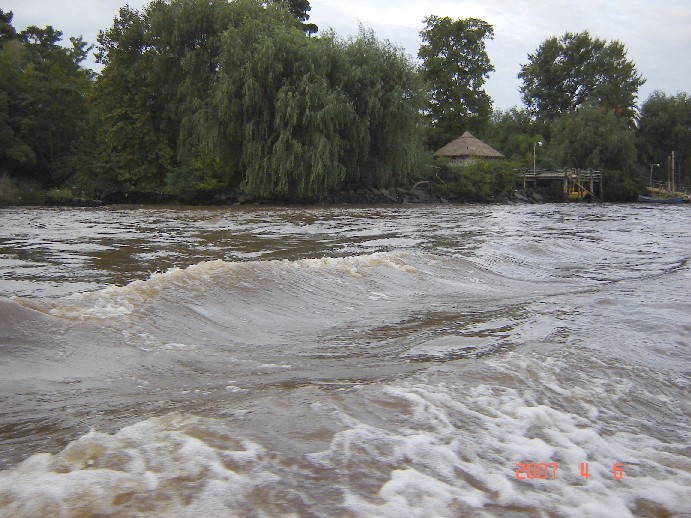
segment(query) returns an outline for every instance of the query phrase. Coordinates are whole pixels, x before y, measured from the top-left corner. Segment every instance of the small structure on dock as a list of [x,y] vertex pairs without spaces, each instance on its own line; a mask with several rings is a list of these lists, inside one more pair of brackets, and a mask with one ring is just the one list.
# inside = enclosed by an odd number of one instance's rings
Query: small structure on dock
[[471,160],[479,158],[486,159],[492,159],[505,158],[504,155],[487,144],[473,136],[470,132],[466,131],[463,135],[457,138],[435,152],[432,156],[449,158],[454,163],[459,164],[463,164]]
[[[565,201],[579,201],[585,199],[589,196],[596,201],[603,202],[603,193],[602,172],[598,170],[568,169],[553,170],[535,169],[526,169],[518,170],[518,178],[522,179],[524,189],[527,182],[533,182],[533,186],[537,186],[539,182],[560,180],[562,183],[562,196]],[[596,187],[596,183],[599,196],[595,194]]]

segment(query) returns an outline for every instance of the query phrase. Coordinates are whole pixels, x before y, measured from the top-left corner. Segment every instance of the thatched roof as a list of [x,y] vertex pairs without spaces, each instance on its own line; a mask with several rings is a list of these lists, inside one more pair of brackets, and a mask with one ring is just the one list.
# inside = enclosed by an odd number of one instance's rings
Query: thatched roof
[[454,140],[435,152],[433,156],[439,157],[462,158],[474,157],[489,158],[504,158],[504,155],[485,143],[473,136],[470,132],[466,131],[462,136]]

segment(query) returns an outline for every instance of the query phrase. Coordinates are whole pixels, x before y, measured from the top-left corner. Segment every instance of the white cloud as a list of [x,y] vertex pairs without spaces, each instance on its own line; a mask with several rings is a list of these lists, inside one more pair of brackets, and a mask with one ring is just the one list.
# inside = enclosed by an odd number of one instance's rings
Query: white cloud
[[[487,91],[494,98],[496,107],[507,108],[520,103],[517,74],[528,54],[534,52],[542,41],[551,36],[587,30],[594,36],[608,40],[619,39],[627,48],[629,57],[648,81],[641,91],[640,99],[644,101],[655,88],[670,94],[691,90],[691,6],[687,0],[584,0],[577,2],[570,0],[354,0],[311,0],[311,20],[323,29],[329,27],[344,36],[357,34],[359,23],[374,29],[378,36],[402,46],[410,55],[416,56],[420,43],[419,33],[424,17],[433,14],[455,18],[479,17],[495,27],[495,40],[488,43],[488,52],[496,70],[487,84]],[[4,0],[2,9],[15,11],[15,27],[22,28],[28,25],[44,26],[49,24],[62,31],[67,37],[80,35],[93,44],[99,31],[109,27],[121,6],[127,3],[134,8],[141,8],[150,2],[142,0]]]
[[11,11],[15,14],[13,24],[18,30],[30,25],[42,27],[50,25],[64,33],[66,37],[83,35],[90,43],[94,43],[98,32],[111,26],[114,18],[118,13],[119,9],[127,3],[133,8],[139,8],[150,3],[145,0],[64,0],[59,2],[47,0],[4,0],[2,8],[6,11]]
[[392,39],[401,45],[412,55],[416,55],[420,42],[418,34],[424,17],[433,14],[455,18],[479,17],[495,27],[495,39],[486,46],[496,70],[487,83],[487,91],[493,97],[496,107],[507,108],[520,103],[518,74],[521,64],[527,63],[527,57],[548,37],[587,30],[594,36],[607,40],[619,40],[627,47],[629,59],[635,62],[639,71],[647,80],[639,95],[641,102],[656,88],[671,94],[691,89],[691,13],[691,3],[674,0],[583,0],[577,3],[570,0],[425,0],[369,1],[357,0],[347,3],[337,0],[312,0],[313,21],[321,26],[333,26],[338,33],[352,34],[356,32],[358,20],[373,28],[382,38]]

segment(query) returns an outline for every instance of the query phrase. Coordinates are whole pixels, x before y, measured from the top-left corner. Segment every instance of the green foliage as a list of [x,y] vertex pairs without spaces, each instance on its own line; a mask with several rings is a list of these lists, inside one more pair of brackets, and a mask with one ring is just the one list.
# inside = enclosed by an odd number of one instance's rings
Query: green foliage
[[436,179],[441,181],[449,192],[459,197],[464,201],[483,202],[495,200],[513,191],[515,184],[515,164],[507,160],[492,160],[474,159],[461,164],[454,164],[447,161],[437,160],[441,167],[435,175]]
[[457,137],[467,130],[477,132],[488,122],[491,111],[491,100],[483,88],[490,72],[494,71],[485,48],[485,40],[493,38],[494,33],[491,25],[479,19],[471,18],[455,21],[447,17],[429,16],[423,20],[426,25],[421,34],[424,43],[419,50],[419,56],[423,61],[421,72],[429,88],[428,116],[432,130],[429,136],[429,144],[436,148]]
[[217,83],[213,91],[214,110],[221,117],[211,125],[218,133],[211,138],[212,149],[221,161],[233,163],[244,172],[244,190],[254,198],[309,199],[336,187],[345,173],[338,161],[341,139],[336,130],[348,122],[349,110],[344,94],[331,88],[324,74],[325,61],[321,54],[323,42],[308,38],[279,10],[266,10],[263,16],[248,16],[241,25],[225,33]]
[[15,28],[12,26],[13,14],[12,12],[5,12],[0,8],[0,47],[2,47],[6,41],[10,41],[16,39],[17,35]]
[[20,203],[19,191],[14,181],[8,175],[0,176],[0,207],[10,205],[16,205]]
[[310,23],[306,23],[309,19],[309,12],[311,8],[308,0],[273,0],[274,2],[284,6],[297,20],[301,22],[301,26],[302,30],[309,34],[316,34],[319,28],[314,24]]
[[276,0],[276,3],[283,4],[292,15],[300,21],[306,21],[309,17],[308,13],[311,9],[309,1],[305,0]]
[[165,193],[185,201],[209,201],[229,187],[223,163],[207,148],[201,147],[195,150],[194,158],[189,165],[180,165],[172,169],[165,179]]
[[607,201],[627,201],[635,198],[638,192],[642,192],[644,176],[636,161],[635,132],[629,126],[626,120],[611,112],[604,112],[596,108],[584,107],[575,113],[565,114],[553,122],[551,131],[553,138],[547,151],[553,161],[561,167],[604,170],[604,196]]
[[[218,111],[223,118],[217,126],[228,132],[231,142],[240,142],[242,166],[245,172],[244,188],[251,196],[303,200],[323,197],[326,193],[344,186],[388,185],[400,180],[414,165],[420,146],[417,138],[419,98],[414,67],[395,47],[378,42],[372,33],[362,31],[358,38],[344,43],[331,35],[316,39],[305,38],[300,31],[273,23],[262,31],[252,25],[245,30],[228,33],[218,84]],[[250,47],[242,53],[237,51],[242,45]],[[254,59],[247,61],[245,55],[253,55]]]
[[505,111],[495,111],[489,123],[482,134],[482,139],[496,149],[502,152],[506,156],[522,165],[532,165],[534,148],[535,144],[542,142],[543,144],[547,142],[545,135],[549,134],[549,127],[539,121],[534,120],[527,111],[515,108]]
[[74,197],[72,193],[69,189],[50,189],[46,194],[46,202],[50,205],[68,205],[74,201]]
[[100,158],[105,173],[127,194],[165,193],[186,199],[201,199],[240,187],[255,199],[314,200],[345,186],[390,185],[401,181],[414,167],[420,148],[420,87],[414,64],[398,49],[363,30],[357,38],[343,42],[330,33],[315,39],[307,36],[301,22],[304,18],[285,8],[286,2],[261,3],[255,0],[176,0],[152,2],[142,13],[123,7],[112,28],[100,34],[99,58],[106,66],[96,85],[92,102],[97,118]]
[[691,185],[691,96],[686,93],[680,93],[674,96],[668,96],[661,92],[655,91],[642,106],[637,135],[640,160],[648,169],[651,164],[660,164],[657,168],[653,167],[653,179],[659,181],[667,180],[671,164],[670,161],[671,153],[675,151],[675,166],[678,184]]
[[605,200],[609,202],[624,202],[637,200],[638,194],[644,192],[647,181],[646,175],[642,169],[637,169],[632,172],[617,171],[607,170],[603,171],[603,195]]
[[556,161],[566,167],[601,169],[615,170],[625,172],[633,172],[636,168],[635,132],[628,126],[627,121],[611,112],[603,112],[598,109],[586,107],[581,109],[574,113],[566,114],[554,121],[552,125],[552,140],[550,150]]
[[63,182],[69,174],[66,164],[74,154],[74,144],[78,141],[86,123],[85,95],[90,86],[91,72],[80,66],[89,50],[81,38],[71,38],[72,48],[65,48],[59,45],[62,33],[49,26],[43,29],[32,26],[17,34],[11,25],[12,14],[0,11],[0,170],[19,178],[38,181],[46,185],[53,185]]
[[21,43],[17,40],[5,41],[0,51],[0,172],[12,173],[16,176],[36,163],[36,155],[29,145],[22,137],[23,114],[22,101],[26,94],[25,90],[28,85],[24,80],[22,70],[26,61],[25,50]]
[[[98,60],[106,65],[97,81],[91,99],[91,105],[94,112],[97,134],[100,168],[99,173],[107,177],[106,183],[116,183],[123,194],[129,196],[150,195],[161,191],[163,179],[172,166],[173,151],[161,127],[165,108],[161,93],[160,80],[155,65],[157,53],[152,46],[149,15],[126,7],[121,8],[112,28],[99,34]],[[153,10],[164,4],[155,1],[149,8]]]
[[534,54],[528,56],[529,62],[522,66],[518,77],[524,81],[521,90],[524,103],[535,116],[550,121],[562,114],[572,112],[583,106],[596,106],[605,111],[611,111],[632,121],[635,114],[638,89],[646,82],[637,71],[634,62],[627,60],[625,47],[618,41],[607,42],[600,39],[593,39],[587,31],[580,33],[566,33],[561,38],[553,37],[545,40]]

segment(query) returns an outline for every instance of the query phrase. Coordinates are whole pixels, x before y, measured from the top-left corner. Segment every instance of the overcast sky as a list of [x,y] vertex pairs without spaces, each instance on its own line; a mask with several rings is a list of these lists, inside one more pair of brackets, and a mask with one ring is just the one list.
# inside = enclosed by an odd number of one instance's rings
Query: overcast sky
[[[628,58],[635,62],[639,71],[647,81],[639,92],[639,103],[643,103],[654,90],[661,90],[670,96],[681,91],[691,93],[691,2],[686,0],[357,0],[311,0],[311,21],[323,29],[332,28],[339,34],[345,36],[356,34],[360,23],[375,30],[380,39],[387,39],[404,48],[409,55],[416,56],[421,42],[419,35],[424,17],[432,14],[454,18],[479,17],[494,26],[495,38],[488,45],[488,52],[495,69],[486,86],[496,108],[506,109],[521,104],[517,74],[527,58],[547,37],[588,30],[594,37],[621,41],[628,49]],[[111,26],[119,7],[127,3],[137,9],[148,4],[148,0],[0,0],[0,9],[14,12],[14,27],[21,29],[29,25],[45,26],[50,24],[64,33],[65,37],[82,35],[92,44],[99,30]]]

